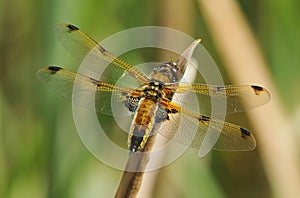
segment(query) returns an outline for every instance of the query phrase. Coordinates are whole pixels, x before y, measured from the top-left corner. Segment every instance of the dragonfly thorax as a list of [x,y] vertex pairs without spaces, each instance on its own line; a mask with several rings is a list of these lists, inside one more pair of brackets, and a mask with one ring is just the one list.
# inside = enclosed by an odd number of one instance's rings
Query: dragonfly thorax
[[144,97],[148,99],[152,99],[155,102],[159,102],[163,94],[163,88],[164,86],[162,82],[155,80],[151,80],[147,86],[146,84],[143,88]]

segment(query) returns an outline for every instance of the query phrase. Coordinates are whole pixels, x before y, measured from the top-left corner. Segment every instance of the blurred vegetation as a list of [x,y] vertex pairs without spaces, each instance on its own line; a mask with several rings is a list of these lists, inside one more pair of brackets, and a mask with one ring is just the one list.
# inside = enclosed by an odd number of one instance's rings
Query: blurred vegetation
[[[0,134],[0,196],[9,198],[26,197],[112,197],[117,187],[121,172],[113,169],[97,161],[87,150],[81,142],[73,122],[70,102],[50,91],[36,79],[35,74],[38,69],[46,65],[59,65],[76,71],[78,64],[61,46],[55,37],[53,29],[58,23],[71,23],[78,26],[95,39],[99,41],[114,33],[133,27],[151,25],[165,25],[185,31],[171,25],[165,24],[162,20],[168,6],[166,1],[118,1],[114,0],[86,1],[75,1],[1,0],[0,5]],[[154,197],[272,197],[273,193],[261,161],[258,150],[251,152],[237,152],[233,153],[211,152],[205,159],[198,159],[196,155],[190,153],[186,154],[173,164],[162,169],[158,176],[153,193]],[[300,52],[300,27],[298,21],[300,2],[296,0],[278,1],[243,1],[239,2],[249,22],[259,44],[270,67],[270,71],[287,109],[291,116],[296,114],[299,108],[300,94],[298,86],[300,82],[299,56]],[[190,10],[183,13],[190,13],[193,21],[183,21],[191,28],[186,32],[196,38],[200,37],[204,40],[203,44],[213,56],[219,66],[223,65],[218,58],[203,19],[196,2],[192,2]],[[181,14],[182,10],[172,10],[177,19]],[[244,118],[240,124],[244,126],[250,126]]]

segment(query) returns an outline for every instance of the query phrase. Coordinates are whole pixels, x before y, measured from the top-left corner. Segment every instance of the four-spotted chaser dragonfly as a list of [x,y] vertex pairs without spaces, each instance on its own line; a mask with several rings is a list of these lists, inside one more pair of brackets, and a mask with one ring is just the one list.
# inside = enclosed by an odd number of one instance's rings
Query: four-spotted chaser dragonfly
[[[186,130],[190,129],[192,125],[196,131],[190,146],[199,148],[209,127],[221,135],[213,148],[217,150],[253,150],[256,145],[255,139],[250,131],[237,125],[194,112],[190,109],[186,109],[184,105],[189,99],[180,100],[180,98],[174,95],[191,93],[203,97],[199,103],[204,103],[208,101],[212,98],[222,99],[226,98],[227,109],[226,113],[232,113],[251,109],[266,104],[270,99],[270,95],[267,90],[259,86],[252,85],[236,86],[232,85],[226,86],[221,86],[193,83],[189,83],[181,82],[182,77],[185,72],[186,66],[195,48],[201,40],[196,40],[184,51],[176,62],[172,61],[158,64],[152,71],[151,75],[148,75],[117,57],[89,37],[75,26],[68,24],[57,25],[56,32],[58,38],[69,53],[81,61],[90,53],[96,58],[107,61],[113,69],[108,76],[111,78],[120,78],[120,76],[114,76],[114,70],[128,75],[124,80],[129,79],[134,80],[139,84],[134,89],[127,81],[120,86],[102,79],[96,79],[83,75],[55,66],[50,66],[40,69],[37,73],[38,78],[60,94],[67,97],[72,97],[73,87],[75,80],[82,86],[81,91],[92,91],[96,93],[94,100],[81,101],[81,106],[89,106],[90,101],[96,102],[95,110],[101,113],[112,115],[112,107],[116,104],[120,105],[133,116],[128,139],[128,147],[131,152],[135,152],[142,151],[149,136],[154,133],[155,125],[166,125],[172,127],[161,127],[157,132],[168,138],[173,138],[177,127],[180,122],[185,122]],[[185,145],[184,134],[187,131],[183,131],[183,137],[177,140]]]

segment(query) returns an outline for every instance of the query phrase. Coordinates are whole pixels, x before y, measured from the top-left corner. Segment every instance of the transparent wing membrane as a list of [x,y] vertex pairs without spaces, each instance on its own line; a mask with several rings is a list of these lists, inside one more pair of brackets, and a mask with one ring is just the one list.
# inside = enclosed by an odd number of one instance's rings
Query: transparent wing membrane
[[[251,132],[237,125],[227,122],[211,118],[210,116],[199,115],[182,108],[174,103],[170,103],[168,106],[172,108],[177,110],[179,112],[170,116],[170,120],[166,120],[164,124],[159,131],[160,134],[167,138],[175,140],[185,145],[195,148],[201,148],[202,145],[207,132],[211,133],[210,135],[219,138],[213,148],[217,150],[230,151],[243,151],[252,150],[256,147],[256,142],[254,137]],[[206,144],[210,144],[208,141]],[[211,144],[215,144],[212,141]],[[181,127],[178,128],[179,124]],[[212,138],[213,140],[216,138]]]
[[[265,89],[259,86],[251,85],[236,86],[234,85],[221,86],[201,84],[197,84],[179,83],[176,92],[178,94],[183,93],[187,93],[191,92],[197,95],[200,105],[203,109],[210,106],[211,102],[211,98],[215,98],[216,105],[221,105],[226,104],[226,113],[231,113],[247,111],[252,109],[263,105],[269,102],[271,97],[269,92]],[[184,103],[184,101],[176,101],[176,98],[174,101],[178,103]]]
[[[123,103],[127,95],[134,93],[138,94],[137,92],[132,90],[128,88],[119,87],[106,83],[99,81],[89,77],[78,74],[68,70],[57,67],[47,67],[40,69],[37,73],[38,78],[46,84],[52,89],[61,95],[67,98],[71,98],[75,96],[76,100],[75,102],[79,105],[90,110],[95,110],[104,114],[113,115],[112,110],[112,106],[114,106],[114,112],[115,116],[127,116],[131,114],[125,107]],[[76,81],[76,89],[73,90],[73,86]]]
[[76,27],[72,25],[68,24],[61,24],[56,27],[56,34],[58,38],[67,51],[76,58],[79,62],[86,61],[86,63],[92,65],[92,68],[97,68],[98,72],[103,72],[100,68],[104,69],[103,64],[103,60],[113,64],[116,70],[120,70],[122,73],[126,72],[134,78],[138,79],[141,84],[148,82],[149,78],[144,74],[138,70],[137,70],[132,66],[121,59],[118,58],[104,48],[83,32]]

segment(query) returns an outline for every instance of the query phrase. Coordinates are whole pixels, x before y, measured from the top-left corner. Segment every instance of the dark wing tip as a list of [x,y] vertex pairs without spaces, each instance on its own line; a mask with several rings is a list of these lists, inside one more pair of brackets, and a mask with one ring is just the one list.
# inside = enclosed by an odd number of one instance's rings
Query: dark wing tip
[[47,69],[52,73],[50,74],[54,74],[63,68],[56,66],[49,66]]
[[49,80],[49,76],[52,75],[54,75],[55,74],[63,68],[56,66],[48,66],[43,68],[42,68],[37,71],[36,74],[37,78],[40,80],[45,82],[45,80],[46,82],[48,78]]
[[251,87],[253,90],[255,94],[255,95],[259,95],[263,93],[264,94],[268,94],[270,99],[270,93],[268,92],[269,91],[260,86],[252,85],[251,86]]
[[66,26],[69,30],[69,32],[76,31],[80,30],[79,29],[79,28],[71,24],[67,24]]
[[250,131],[246,129],[241,127],[240,130],[242,134],[242,137],[249,136],[251,136],[251,132]]
[[264,89],[260,86],[252,85],[250,86],[256,91],[262,91]]

